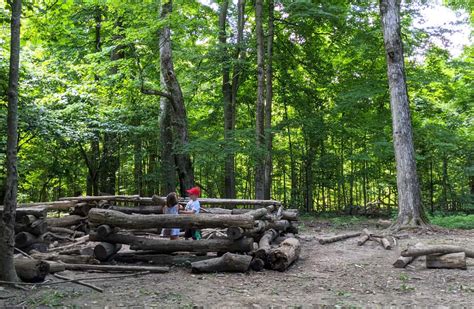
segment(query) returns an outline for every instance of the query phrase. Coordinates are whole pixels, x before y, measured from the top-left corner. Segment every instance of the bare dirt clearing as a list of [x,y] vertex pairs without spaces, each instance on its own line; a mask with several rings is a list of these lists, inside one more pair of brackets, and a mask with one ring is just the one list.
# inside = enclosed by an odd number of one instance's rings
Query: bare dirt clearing
[[[385,250],[376,242],[369,242],[361,247],[357,246],[357,238],[326,245],[320,245],[317,240],[320,236],[359,230],[365,226],[354,226],[337,229],[322,221],[304,222],[301,233],[302,250],[301,257],[288,271],[283,273],[271,271],[251,272],[244,274],[211,274],[195,275],[185,268],[173,268],[168,274],[150,274],[138,277],[130,277],[112,280],[108,282],[100,281],[92,283],[104,289],[104,294],[72,283],[66,283],[50,287],[39,287],[29,292],[0,287],[0,305],[7,306],[23,305],[28,307],[47,306],[90,307],[189,307],[198,306],[222,308],[243,306],[248,307],[332,305],[364,307],[376,305],[386,305],[403,306],[410,305],[433,306],[474,306],[474,259],[468,259],[468,270],[426,269],[423,256],[405,269],[394,269],[392,264],[399,255],[401,248],[420,241],[426,244],[443,244],[462,245],[472,248],[474,244],[474,231],[443,231],[435,234],[413,235],[406,239],[401,239],[397,247],[390,251]],[[85,277],[88,273],[66,272],[67,276]],[[376,232],[372,224],[368,226]]]

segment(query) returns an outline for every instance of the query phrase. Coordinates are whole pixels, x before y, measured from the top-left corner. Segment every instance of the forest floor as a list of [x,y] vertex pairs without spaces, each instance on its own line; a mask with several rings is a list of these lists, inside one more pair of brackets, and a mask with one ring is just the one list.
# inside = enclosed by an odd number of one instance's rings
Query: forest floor
[[[168,274],[151,274],[106,282],[100,281],[93,283],[105,290],[103,294],[73,283],[37,288],[29,292],[0,287],[0,306],[53,307],[76,307],[109,308],[126,307],[147,308],[204,307],[221,308],[248,307],[252,308],[281,307],[315,307],[319,306],[354,307],[406,306],[441,307],[474,307],[474,259],[468,259],[468,270],[425,269],[424,258],[420,258],[406,269],[395,269],[391,265],[399,255],[400,249],[420,241],[426,244],[455,244],[474,247],[474,230],[443,230],[429,234],[413,234],[408,238],[399,240],[399,246],[390,251],[385,250],[379,245],[370,241],[360,248],[355,238],[322,246],[316,240],[320,237],[350,231],[359,231],[366,226],[376,232],[374,220],[347,226],[341,225],[335,226],[326,220],[306,219],[301,223],[300,232],[302,251],[300,259],[285,273],[272,271],[252,272],[244,274],[191,274],[187,268],[173,268]],[[86,273],[67,273],[68,276],[84,277]],[[10,297],[2,300],[5,295]]]

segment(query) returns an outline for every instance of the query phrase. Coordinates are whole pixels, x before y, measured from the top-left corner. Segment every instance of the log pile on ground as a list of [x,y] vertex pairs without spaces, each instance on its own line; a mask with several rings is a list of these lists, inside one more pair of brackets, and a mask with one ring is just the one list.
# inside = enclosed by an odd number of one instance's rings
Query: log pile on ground
[[420,256],[425,256],[426,266],[428,268],[437,268],[460,269],[466,270],[467,268],[466,258],[474,258],[474,249],[471,249],[463,247],[450,245],[425,245],[418,243],[415,245],[409,247],[401,252],[401,256],[392,264],[397,268],[404,268]]
[[[39,270],[54,273],[66,270],[86,270],[136,272],[164,272],[170,270],[166,266],[190,266],[193,272],[243,272],[251,269],[259,271],[264,268],[284,271],[298,258],[301,250],[299,242],[294,235],[297,231],[298,210],[283,210],[281,202],[270,200],[200,199],[202,213],[195,215],[175,215],[163,214],[164,197],[116,196],[83,196],[63,198],[56,202],[20,204],[18,209],[17,236],[16,242],[23,255],[27,252],[30,260],[16,256],[21,269],[28,269],[30,280],[24,275],[25,280],[38,281],[42,280]],[[198,229],[202,230],[202,239],[192,240],[181,238],[177,240],[169,240],[160,233],[165,228]],[[135,263],[135,266],[117,265],[117,263]],[[185,204],[187,200],[180,200],[180,204]]]

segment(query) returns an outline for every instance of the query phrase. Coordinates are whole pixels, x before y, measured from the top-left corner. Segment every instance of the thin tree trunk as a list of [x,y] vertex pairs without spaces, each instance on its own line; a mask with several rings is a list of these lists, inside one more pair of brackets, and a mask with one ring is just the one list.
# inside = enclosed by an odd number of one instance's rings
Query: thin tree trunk
[[[174,151],[180,187],[180,194],[185,197],[187,190],[194,185],[194,173],[191,158],[186,149],[189,143],[187,123],[187,116],[182,91],[175,72],[172,56],[171,39],[171,30],[168,22],[161,30],[159,39],[160,45],[160,56],[161,72],[166,88],[172,99],[170,101],[172,108],[174,129],[175,127]],[[160,15],[161,19],[166,19],[172,11],[172,0],[163,2]]]
[[265,135],[266,149],[265,164],[264,187],[264,199],[270,199],[271,195],[273,162],[272,157],[273,134],[272,133],[272,112],[273,90],[273,51],[274,29],[274,0],[268,0],[268,30],[267,41],[266,86],[265,116]]
[[256,30],[257,52],[257,87],[256,110],[256,155],[255,178],[255,195],[256,199],[264,199],[265,179],[265,143],[264,120],[265,80],[265,71],[264,64],[265,58],[263,24],[263,0],[256,0],[255,8],[256,14]]
[[15,269],[13,257],[14,249],[14,230],[17,202],[18,181],[17,162],[18,130],[18,91],[19,71],[20,49],[20,36],[21,0],[13,0],[9,2],[12,11],[11,22],[10,60],[9,69],[9,77],[7,93],[8,97],[7,136],[7,174],[3,213],[2,212],[0,223],[0,280],[11,281],[18,281]]
[[402,40],[401,35],[400,12],[400,0],[380,0],[380,8],[387,65],[387,71],[390,93],[390,101],[392,116],[393,134],[395,154],[397,170],[397,182],[399,211],[397,220],[392,227],[395,230],[405,226],[423,226],[427,221],[424,211],[421,204],[421,194],[417,175],[411,123],[408,96],[405,78],[405,72]]
[[143,174],[142,153],[142,143],[141,138],[139,134],[137,134],[134,138],[134,177],[135,189],[135,193],[139,195],[142,195],[143,187]]

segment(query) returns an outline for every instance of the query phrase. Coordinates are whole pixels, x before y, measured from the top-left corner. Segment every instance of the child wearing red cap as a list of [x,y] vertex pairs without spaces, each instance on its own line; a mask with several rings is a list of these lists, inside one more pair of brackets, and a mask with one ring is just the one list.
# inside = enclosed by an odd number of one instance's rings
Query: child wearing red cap
[[[190,198],[190,200],[185,207],[185,210],[181,211],[180,210],[180,214],[199,214],[200,212],[200,202],[197,200],[200,195],[200,188],[198,187],[194,187],[186,191]],[[196,229],[186,229],[185,232],[185,238],[187,239],[191,237],[195,240],[197,240],[201,239],[201,235],[200,230]]]

